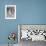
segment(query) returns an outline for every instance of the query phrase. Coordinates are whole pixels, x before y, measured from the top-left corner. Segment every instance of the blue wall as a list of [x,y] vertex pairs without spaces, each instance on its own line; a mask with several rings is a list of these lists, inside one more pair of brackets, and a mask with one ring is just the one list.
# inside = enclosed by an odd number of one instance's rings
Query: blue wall
[[[7,37],[9,33],[10,32],[15,31],[17,33],[18,32],[17,28],[17,24],[46,24],[46,0],[0,0],[0,45],[2,43],[6,43],[7,45],[8,41]],[[9,4],[14,5],[16,5],[16,20],[6,20],[5,17],[5,7],[6,3],[8,6]],[[17,39],[16,42],[17,44]]]

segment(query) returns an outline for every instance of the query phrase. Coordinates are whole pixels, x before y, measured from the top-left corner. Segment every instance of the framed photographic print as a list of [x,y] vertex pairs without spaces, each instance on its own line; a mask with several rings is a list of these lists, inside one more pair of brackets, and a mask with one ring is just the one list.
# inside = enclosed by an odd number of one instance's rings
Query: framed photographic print
[[46,25],[44,24],[19,24],[18,27],[18,41],[21,42],[22,40],[26,40],[37,41],[46,41]]
[[16,5],[5,5],[5,19],[16,19]]

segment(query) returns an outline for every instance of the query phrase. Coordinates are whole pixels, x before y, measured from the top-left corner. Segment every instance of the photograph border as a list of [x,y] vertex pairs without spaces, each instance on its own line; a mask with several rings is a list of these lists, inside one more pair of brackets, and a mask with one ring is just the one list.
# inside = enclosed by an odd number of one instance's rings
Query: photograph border
[[[16,19],[16,5],[5,5],[5,19]],[[7,7],[15,7],[15,17],[10,17],[12,18],[8,17],[7,16]]]

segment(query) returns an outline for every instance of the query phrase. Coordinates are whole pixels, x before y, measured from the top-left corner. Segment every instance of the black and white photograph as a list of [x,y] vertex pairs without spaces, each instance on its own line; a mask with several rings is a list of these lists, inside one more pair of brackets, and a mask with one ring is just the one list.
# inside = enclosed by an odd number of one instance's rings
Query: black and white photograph
[[20,46],[31,46],[33,44],[34,46],[34,42],[36,44],[40,43],[38,44],[45,42],[46,42],[46,25],[37,25],[25,24],[19,24],[18,27],[18,40],[20,44]]
[[5,19],[16,19],[16,5],[5,5]]

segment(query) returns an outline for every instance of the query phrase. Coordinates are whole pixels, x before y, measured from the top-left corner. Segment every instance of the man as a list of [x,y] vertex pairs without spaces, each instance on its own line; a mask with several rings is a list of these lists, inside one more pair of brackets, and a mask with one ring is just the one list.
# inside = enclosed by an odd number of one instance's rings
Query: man
[[7,17],[14,17],[15,12],[15,8],[13,7],[7,7]]

